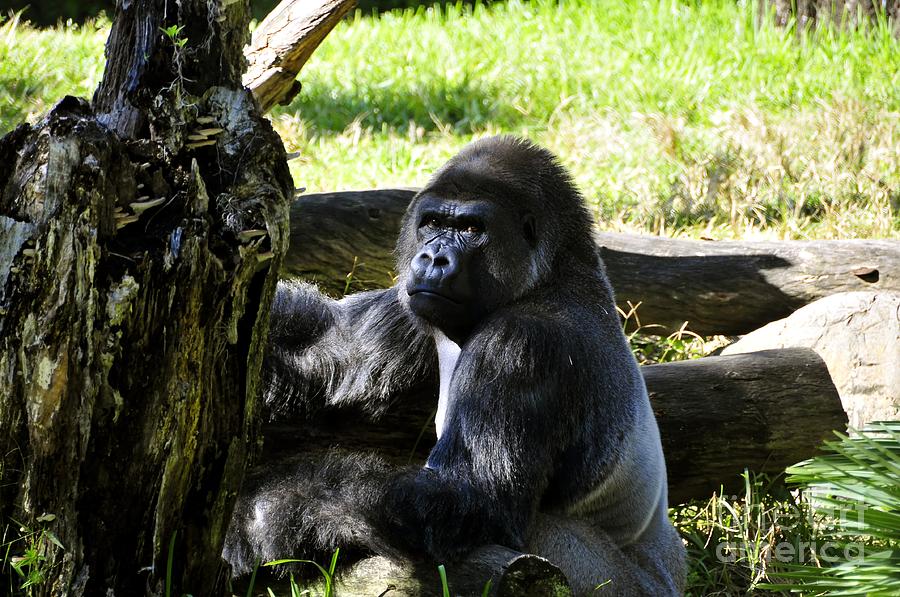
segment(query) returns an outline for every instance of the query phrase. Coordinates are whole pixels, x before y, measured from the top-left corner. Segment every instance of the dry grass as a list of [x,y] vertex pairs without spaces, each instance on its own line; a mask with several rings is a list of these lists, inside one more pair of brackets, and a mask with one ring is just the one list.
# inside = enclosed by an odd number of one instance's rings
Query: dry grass
[[[709,124],[687,124],[683,118],[637,112],[624,115],[610,111],[571,115],[561,111],[545,125],[513,131],[531,137],[557,153],[570,170],[596,212],[600,226],[613,230],[644,231],[673,236],[702,236],[715,239],[744,238],[792,239],[809,238],[900,237],[900,113],[845,100],[818,101],[814,108],[773,115],[755,106],[712,113]],[[311,191],[382,186],[422,185],[436,166],[459,150],[471,138],[505,131],[489,126],[471,136],[459,136],[439,121],[429,133],[413,125],[404,130],[375,131],[363,127],[359,118],[339,133],[322,137],[295,113],[276,116],[274,125],[291,149],[304,155],[291,165],[296,179]]]

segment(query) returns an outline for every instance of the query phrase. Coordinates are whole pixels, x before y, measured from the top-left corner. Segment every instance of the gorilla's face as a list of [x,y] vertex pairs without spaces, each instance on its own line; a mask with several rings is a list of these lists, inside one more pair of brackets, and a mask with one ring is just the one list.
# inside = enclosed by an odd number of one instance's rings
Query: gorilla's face
[[534,285],[536,277],[533,252],[536,242],[535,222],[531,215],[518,213],[489,198],[462,198],[446,197],[434,192],[428,192],[419,197],[410,224],[416,226],[416,249],[405,280],[410,310],[461,345],[478,323],[498,308],[527,292]]

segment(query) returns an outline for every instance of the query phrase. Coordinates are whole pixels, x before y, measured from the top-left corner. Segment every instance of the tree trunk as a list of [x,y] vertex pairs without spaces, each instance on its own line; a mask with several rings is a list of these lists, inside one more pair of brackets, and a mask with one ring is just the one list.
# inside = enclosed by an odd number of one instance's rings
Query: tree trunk
[[[675,240],[656,237],[601,233],[596,238],[620,307],[627,312],[630,304],[640,304],[637,313],[644,325],[662,326],[645,330],[652,333],[676,331],[687,320],[688,329],[702,335],[746,333],[791,314],[795,309],[825,296],[846,291],[900,291],[900,243],[893,241],[817,241],[755,242]],[[392,285],[394,264],[392,252],[402,216],[416,189],[388,189],[380,190],[309,194],[298,199],[291,208],[291,248],[282,269],[282,276],[302,276],[316,281],[324,290],[334,293]]]
[[[275,279],[287,242],[287,209],[293,186],[281,142],[241,84],[248,27],[248,3],[189,0],[136,0],[119,2],[107,47],[107,68],[92,104],[66,97],[39,124],[21,126],[0,141],[0,363],[0,519],[12,560],[34,546],[46,559],[36,564],[46,579],[29,590],[39,595],[221,594],[227,573],[220,559],[223,538],[250,453],[257,444],[258,378]],[[0,573],[3,586],[19,586],[8,565]]]
[[[821,359],[810,349],[783,349],[641,367],[659,426],[667,464],[670,503],[680,503],[693,498],[706,499],[723,484],[728,489],[738,489],[743,469],[776,474],[783,472],[785,467],[813,456],[823,440],[832,437],[832,430],[845,430],[847,421],[840,398]],[[262,462],[283,462],[292,454],[315,459],[336,444],[348,450],[379,453],[397,465],[423,461],[436,441],[433,422],[438,386],[434,385],[402,398],[375,424],[356,411],[332,409],[311,420],[296,424],[269,425],[265,431],[267,452]]]
[[785,26],[794,21],[800,29],[816,25],[840,27],[857,27],[864,24],[875,24],[879,18],[893,19],[895,33],[900,33],[900,1],[894,0],[756,0],[758,17],[762,19],[771,11],[778,26]]

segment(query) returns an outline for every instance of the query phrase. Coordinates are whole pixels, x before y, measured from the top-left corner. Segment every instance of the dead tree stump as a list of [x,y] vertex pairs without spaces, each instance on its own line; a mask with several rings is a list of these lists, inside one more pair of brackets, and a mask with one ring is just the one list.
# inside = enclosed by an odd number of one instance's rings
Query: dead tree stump
[[[247,3],[182,0],[119,1],[106,52],[108,64],[92,103],[67,97],[36,125],[22,125],[0,141],[0,415],[0,521],[12,558],[33,546],[46,558],[41,565],[46,580],[30,589],[37,595],[130,595],[171,593],[220,594],[226,574],[219,555],[235,497],[257,437],[258,379],[271,298],[287,240],[288,203],[293,189],[282,144],[241,82],[249,20]],[[18,576],[0,581],[18,587]],[[167,575],[170,549],[174,569]]]

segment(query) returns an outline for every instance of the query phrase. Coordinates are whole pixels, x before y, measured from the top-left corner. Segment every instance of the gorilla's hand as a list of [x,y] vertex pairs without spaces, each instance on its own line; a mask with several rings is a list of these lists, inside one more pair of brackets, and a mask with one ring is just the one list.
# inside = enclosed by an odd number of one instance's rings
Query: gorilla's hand
[[480,492],[466,479],[456,479],[452,482],[427,467],[416,470],[409,470],[394,477],[376,509],[379,530],[392,539],[388,543],[398,548],[404,557],[415,559],[426,557],[437,562],[448,562],[457,560],[473,549],[489,543],[500,543],[515,549],[524,548],[521,540],[498,512],[486,507],[487,503],[479,497]]

